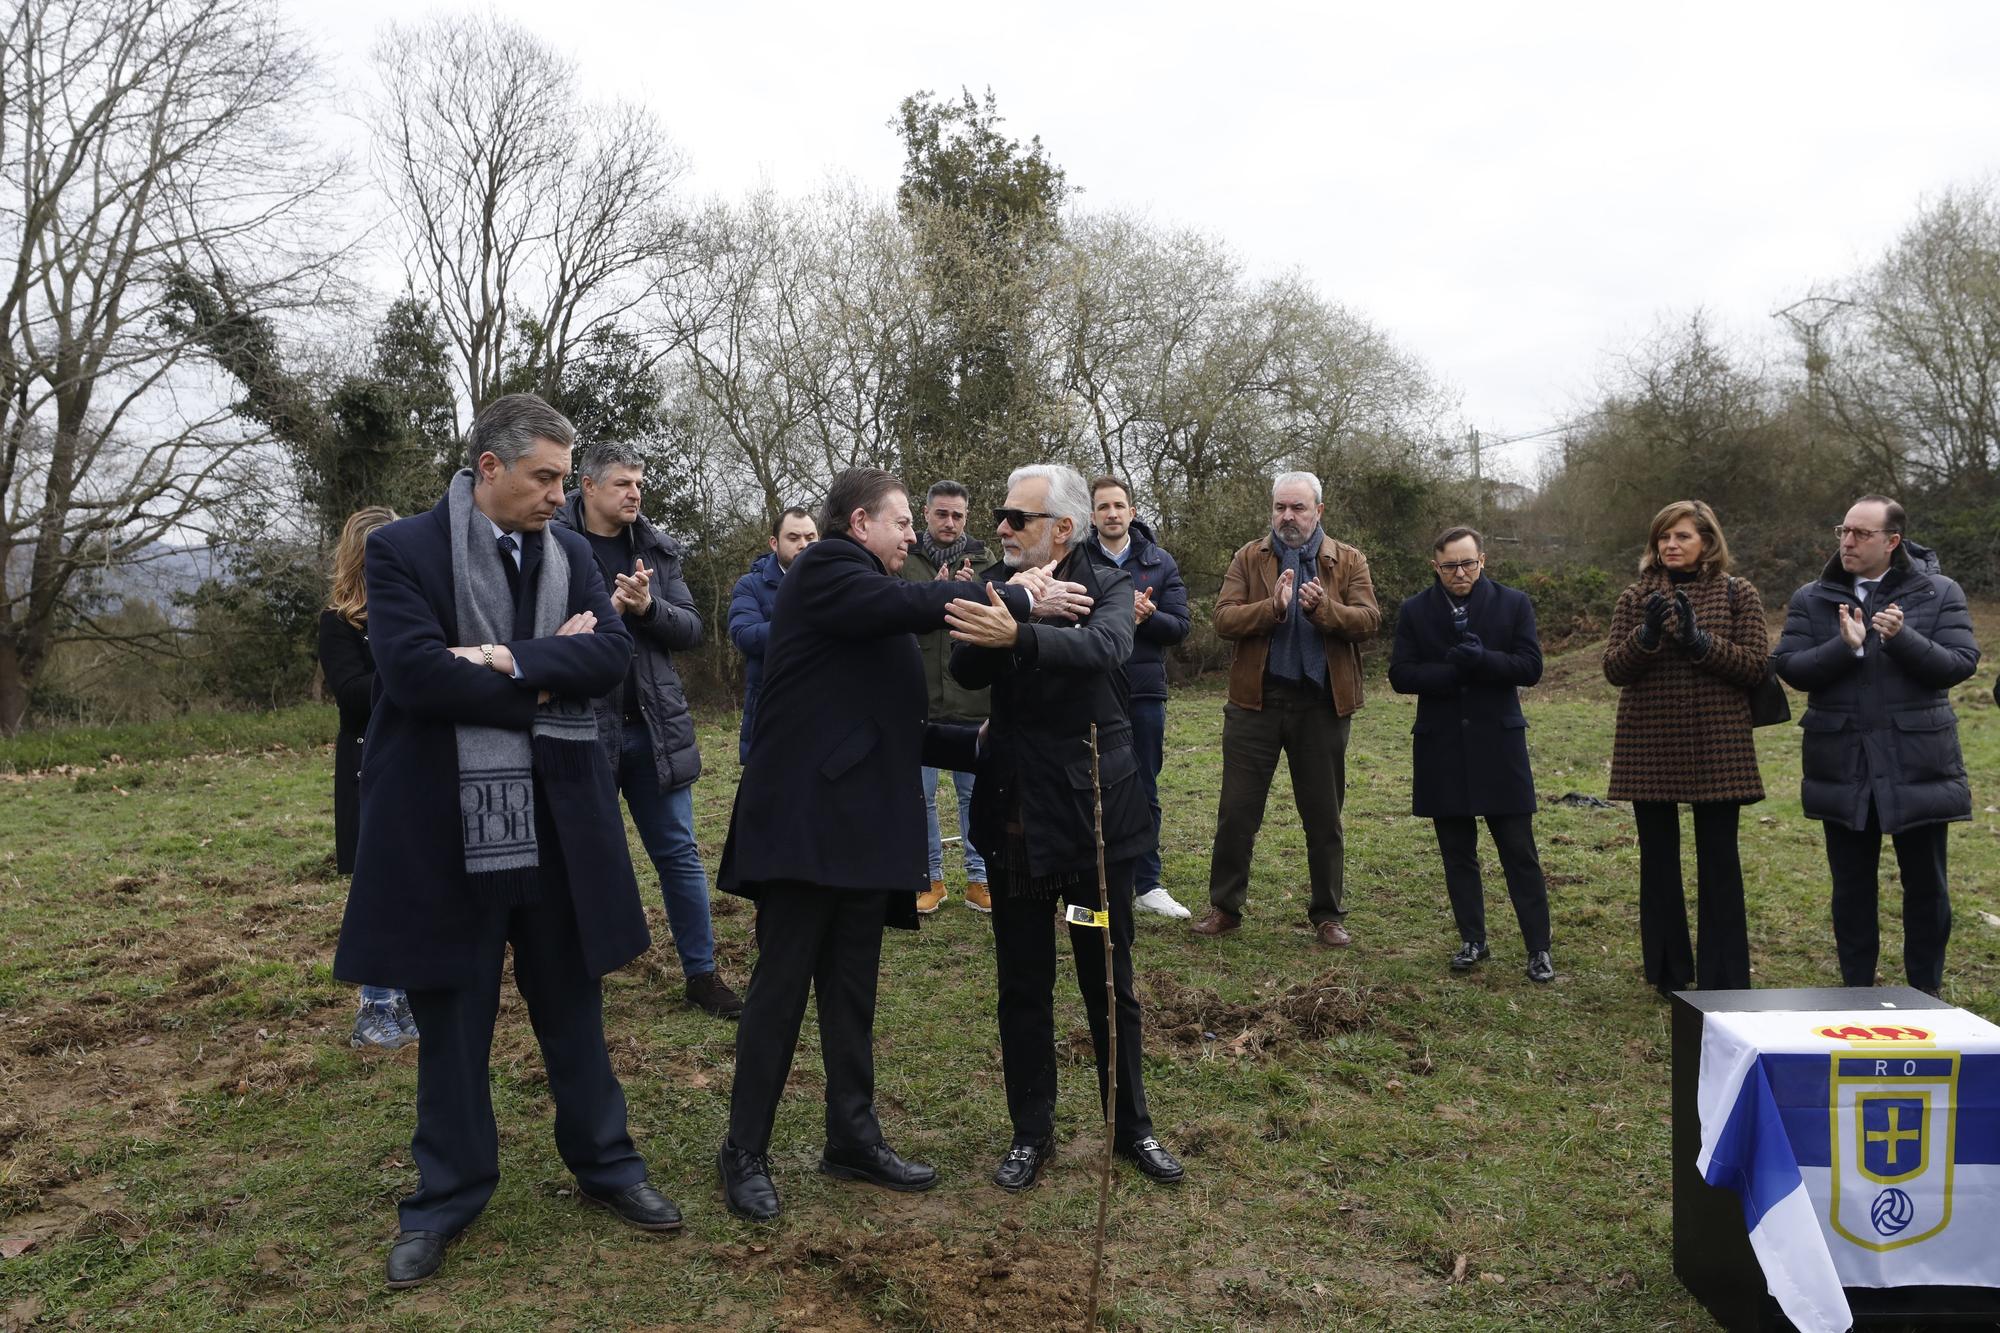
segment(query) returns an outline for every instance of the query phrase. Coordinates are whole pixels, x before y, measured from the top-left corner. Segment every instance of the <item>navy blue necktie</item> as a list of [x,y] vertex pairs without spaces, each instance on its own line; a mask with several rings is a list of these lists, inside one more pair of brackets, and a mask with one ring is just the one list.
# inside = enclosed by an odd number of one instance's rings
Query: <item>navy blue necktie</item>
[[520,571],[516,563],[514,554],[518,547],[516,539],[512,534],[502,534],[497,541],[501,560],[513,598],[517,603],[520,595]]

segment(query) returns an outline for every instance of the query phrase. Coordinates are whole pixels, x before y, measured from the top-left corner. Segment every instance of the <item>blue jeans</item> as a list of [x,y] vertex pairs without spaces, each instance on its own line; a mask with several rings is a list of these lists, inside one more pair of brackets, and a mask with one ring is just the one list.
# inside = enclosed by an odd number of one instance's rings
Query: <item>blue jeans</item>
[[695,838],[691,783],[665,792],[660,789],[650,733],[642,720],[626,723],[617,779],[644,847],[658,875],[673,940],[686,978],[715,972],[707,877]]
[[1134,892],[1140,896],[1161,887],[1162,865],[1157,847],[1162,818],[1157,789],[1157,777],[1162,767],[1166,706],[1164,698],[1132,698],[1128,704],[1139,775],[1150,808],[1155,836],[1154,848],[1137,857],[1134,873]]
[[392,1003],[404,993],[400,989],[364,985],[359,988],[360,993],[359,998],[361,1003]]
[[[953,786],[958,798],[958,819],[968,881],[986,882],[986,864],[971,842],[971,803],[975,780],[974,773],[953,770],[952,775]],[[940,770],[927,767],[922,770],[927,812],[929,873],[932,882],[942,879],[942,846],[936,796]]]

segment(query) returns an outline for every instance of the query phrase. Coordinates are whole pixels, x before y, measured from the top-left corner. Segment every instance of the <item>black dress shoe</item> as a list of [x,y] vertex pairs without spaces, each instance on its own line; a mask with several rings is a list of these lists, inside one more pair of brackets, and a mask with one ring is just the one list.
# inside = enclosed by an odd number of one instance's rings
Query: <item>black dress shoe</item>
[[900,1192],[922,1192],[934,1187],[938,1178],[935,1168],[927,1164],[901,1159],[887,1144],[877,1144],[866,1148],[838,1150],[829,1145],[824,1152],[818,1168],[821,1173],[838,1178],[862,1181]]
[[648,1182],[643,1181],[615,1193],[601,1195],[579,1187],[580,1195],[586,1202],[606,1209],[631,1226],[646,1231],[671,1231],[680,1229],[683,1224],[682,1215],[676,1203],[665,1196]]
[[1454,971],[1465,971],[1474,967],[1481,961],[1490,957],[1490,949],[1484,942],[1464,941],[1459,949],[1450,959],[1450,968]]
[[449,1238],[440,1233],[428,1231],[402,1231],[392,1245],[387,1258],[387,1288],[402,1289],[419,1285],[437,1272],[441,1266],[444,1252]]
[[1184,1167],[1156,1138],[1149,1136],[1121,1146],[1118,1154],[1131,1160],[1141,1173],[1158,1182],[1171,1184],[1180,1182],[1184,1175]]
[[1053,1152],[1053,1139],[1045,1139],[1038,1143],[1015,1144],[1008,1150],[992,1177],[994,1184],[1011,1192],[1020,1192],[1034,1185],[1047,1158]]
[[780,1210],[780,1201],[771,1178],[768,1157],[738,1149],[726,1139],[718,1154],[718,1166],[726,1206],[732,1215],[755,1222],[767,1222],[776,1218]]
[[1531,981],[1544,984],[1552,981],[1556,975],[1550,952],[1545,950],[1531,954],[1525,973]]

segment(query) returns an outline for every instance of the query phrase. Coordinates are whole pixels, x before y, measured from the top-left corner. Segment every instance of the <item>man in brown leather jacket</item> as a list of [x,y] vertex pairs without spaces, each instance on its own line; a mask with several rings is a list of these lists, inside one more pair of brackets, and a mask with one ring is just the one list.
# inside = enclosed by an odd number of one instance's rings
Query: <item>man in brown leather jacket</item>
[[1351,942],[1344,925],[1342,806],[1351,715],[1363,704],[1359,644],[1379,632],[1381,620],[1364,554],[1323,534],[1319,479],[1307,472],[1286,472],[1273,481],[1272,531],[1238,550],[1225,575],[1212,617],[1217,634],[1236,642],[1223,735],[1224,768],[1210,878],[1210,910],[1190,928],[1197,934],[1217,937],[1240,927],[1254,845],[1280,752],[1287,757],[1305,842],[1311,886],[1309,917],[1319,944],[1338,948]]

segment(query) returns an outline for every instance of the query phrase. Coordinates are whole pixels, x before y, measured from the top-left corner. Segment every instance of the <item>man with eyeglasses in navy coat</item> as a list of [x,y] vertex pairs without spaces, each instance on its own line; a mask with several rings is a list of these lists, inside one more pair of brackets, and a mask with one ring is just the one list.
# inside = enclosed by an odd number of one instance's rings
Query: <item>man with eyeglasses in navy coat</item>
[[1404,601],[1398,614],[1389,672],[1392,689],[1419,697],[1413,736],[1412,814],[1433,819],[1449,897],[1461,944],[1449,963],[1452,971],[1469,971],[1490,955],[1477,850],[1477,818],[1484,817],[1499,857],[1527,955],[1526,975],[1537,984],[1553,980],[1547,891],[1531,825],[1537,806],[1518,691],[1537,683],[1544,669],[1532,604],[1526,595],[1484,577],[1483,537],[1471,527],[1448,528],[1433,544],[1434,586]]

